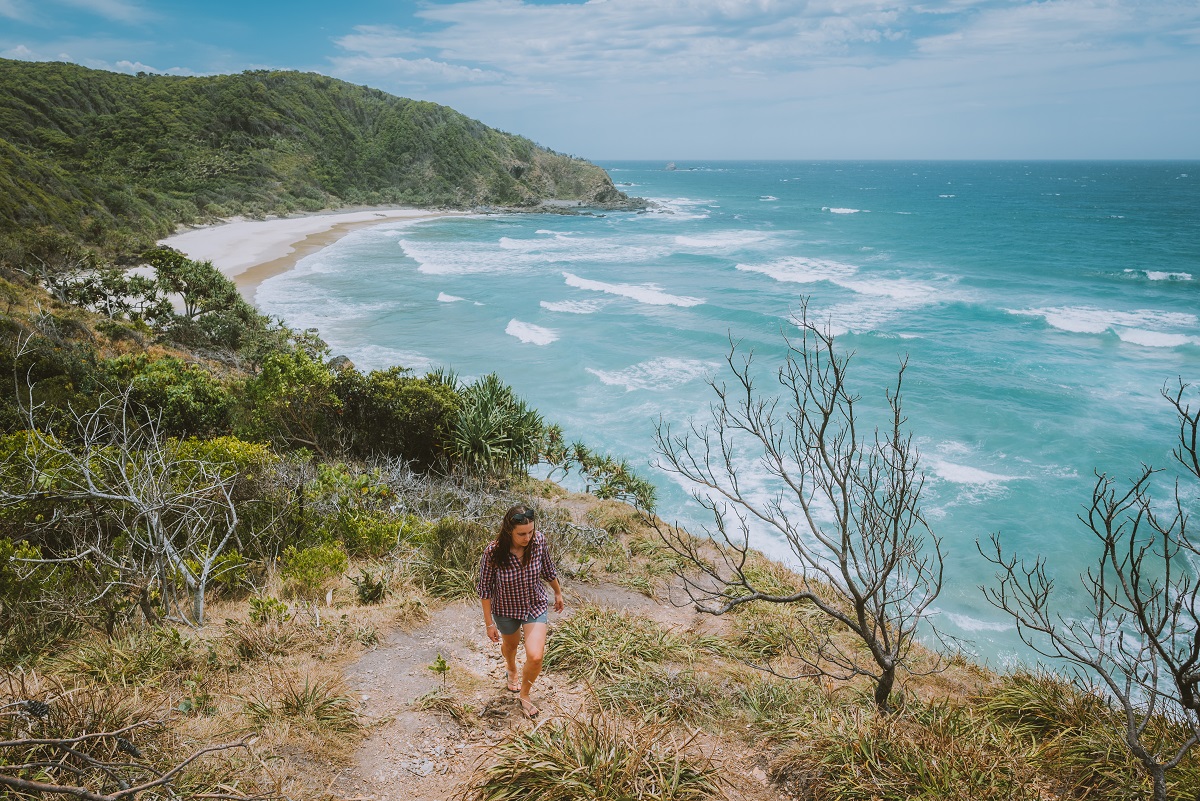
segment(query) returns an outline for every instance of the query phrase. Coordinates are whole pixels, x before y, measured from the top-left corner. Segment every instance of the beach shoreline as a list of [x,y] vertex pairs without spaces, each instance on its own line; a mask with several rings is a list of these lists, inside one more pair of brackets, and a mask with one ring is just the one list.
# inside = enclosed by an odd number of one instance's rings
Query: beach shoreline
[[258,287],[263,281],[291,270],[300,259],[334,243],[353,230],[399,220],[407,221],[462,215],[466,213],[406,207],[374,207],[321,212],[261,220],[232,219],[217,224],[183,230],[161,240],[159,244],[174,248],[195,261],[210,261],[224,275],[232,280],[246,300],[252,303]]

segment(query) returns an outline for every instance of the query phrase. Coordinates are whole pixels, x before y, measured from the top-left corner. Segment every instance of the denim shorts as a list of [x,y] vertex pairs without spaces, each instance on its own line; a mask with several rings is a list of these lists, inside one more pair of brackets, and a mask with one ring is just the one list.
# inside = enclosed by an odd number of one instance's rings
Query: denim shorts
[[493,620],[497,628],[502,635],[511,635],[516,632],[523,624],[530,623],[546,623],[548,620],[548,609],[536,617],[525,620],[507,617],[496,614],[493,615]]

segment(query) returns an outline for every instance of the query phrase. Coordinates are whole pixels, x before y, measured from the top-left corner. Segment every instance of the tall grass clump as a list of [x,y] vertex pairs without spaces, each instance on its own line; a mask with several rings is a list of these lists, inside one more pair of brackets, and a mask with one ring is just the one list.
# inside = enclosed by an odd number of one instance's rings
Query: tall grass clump
[[479,769],[460,797],[461,801],[515,801],[535,798],[539,801],[576,801],[583,798],[599,801],[697,801],[724,797],[716,769],[705,759],[692,759],[684,754],[684,748],[674,744],[666,728],[658,726],[628,726],[606,717],[594,716],[586,720],[567,719],[518,732],[495,749],[491,763]]
[[675,660],[686,660],[692,653],[679,639],[654,622],[627,612],[586,605],[557,627],[548,641],[544,663],[547,669],[565,671],[576,679],[594,682],[598,679],[609,679],[634,669],[642,669],[646,663],[654,664]]
[[726,689],[692,670],[653,666],[615,678],[612,682],[596,689],[596,699],[602,706],[639,716],[648,721],[697,725],[709,724],[728,717],[731,708]]
[[271,688],[275,691],[273,699],[262,695],[248,699],[245,704],[245,714],[252,724],[260,728],[280,720],[295,722],[316,733],[349,733],[361,729],[356,702],[336,682],[328,680],[313,681],[306,677],[302,686],[296,683],[285,681]]
[[813,716],[815,710],[824,704],[825,700],[811,683],[777,678],[761,674],[738,682],[733,697],[745,720],[745,731],[754,742],[776,744],[802,736],[807,726],[807,719]]
[[[1125,723],[1118,712],[1097,695],[1082,691],[1070,682],[1049,674],[1021,672],[1005,677],[1000,687],[980,699],[982,708],[989,716],[1012,727],[1018,735],[1034,743],[1032,758],[1059,794],[1082,798],[1135,799],[1150,797],[1150,780],[1123,740]],[[1193,750],[1176,769],[1167,771],[1168,794],[1170,798],[1200,798],[1200,759]],[[1185,726],[1163,717],[1150,719],[1146,740],[1170,744],[1185,740],[1180,731]]]
[[123,636],[110,640],[92,640],[65,654],[57,662],[57,666],[63,673],[84,678],[96,683],[125,687],[157,685],[166,675],[188,671],[199,661],[192,639],[181,634],[178,629],[164,626],[147,629],[133,630]]
[[941,704],[926,707],[913,703],[889,715],[858,707],[816,707],[796,731],[797,738],[786,745],[771,762],[772,777],[790,789],[816,801],[907,801],[914,799],[957,801],[1032,801],[1043,798],[1038,779],[1026,761],[1027,755],[1013,745],[1011,733],[989,723],[985,718],[962,708]]

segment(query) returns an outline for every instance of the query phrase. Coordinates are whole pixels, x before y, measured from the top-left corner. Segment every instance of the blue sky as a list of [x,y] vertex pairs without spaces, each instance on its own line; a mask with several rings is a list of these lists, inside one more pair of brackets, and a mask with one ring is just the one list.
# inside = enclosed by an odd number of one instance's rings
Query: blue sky
[[30,60],[64,60],[102,69],[200,75],[269,68],[315,71],[403,96],[443,103],[499,129],[519,133],[560,151],[595,159],[846,158],[1200,158],[1200,1],[1190,0],[613,0],[544,3],[539,0],[436,0],[432,2],[293,2],[142,0],[0,0],[0,56]]

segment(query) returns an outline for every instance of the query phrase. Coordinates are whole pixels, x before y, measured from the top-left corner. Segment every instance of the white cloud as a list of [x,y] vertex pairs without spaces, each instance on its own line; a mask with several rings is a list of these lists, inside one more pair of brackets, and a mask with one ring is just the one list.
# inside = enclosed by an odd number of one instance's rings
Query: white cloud
[[1200,5],[1134,3],[1129,0],[1045,0],[1038,2],[984,9],[964,19],[964,25],[951,33],[923,38],[918,43],[921,53],[937,56],[991,52],[1048,52],[1062,49],[1103,51],[1116,43],[1123,43],[1135,38],[1167,37],[1176,34],[1182,24],[1200,22]]
[[36,60],[34,51],[23,44],[0,52],[0,57],[18,60]]
[[111,20],[128,23],[136,23],[145,21],[152,16],[151,12],[137,4],[120,0],[54,0],[59,4],[86,11]]
[[99,69],[134,74],[141,72],[174,75],[194,75],[199,74],[189,69],[180,67],[173,67],[164,70],[147,65],[139,61],[120,60],[112,64],[102,61],[93,61],[87,65]]
[[[506,76],[515,85],[541,86],[546,82],[577,81],[584,84],[665,80],[694,82],[732,72],[752,76],[870,56],[853,52],[857,47],[900,38],[894,4],[875,0],[828,0],[806,3],[795,0],[730,0],[714,3],[703,0],[665,0],[648,4],[641,0],[610,0],[547,6],[532,5],[516,0],[471,0],[424,8],[417,15],[438,29],[420,34],[379,26],[361,27],[336,42],[353,57],[356,70],[367,71],[370,60],[382,60],[386,72],[389,59],[422,55],[438,63],[464,65]],[[344,70],[347,58],[335,61]]]
[[502,78],[498,73],[436,61],[427,58],[409,59],[393,56],[380,56],[374,57],[352,56],[332,59],[334,75],[373,76],[406,83],[433,84],[449,84],[495,82]]
[[27,12],[22,4],[14,0],[0,0],[0,16],[6,17],[12,19],[21,20],[25,19]]

